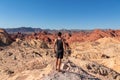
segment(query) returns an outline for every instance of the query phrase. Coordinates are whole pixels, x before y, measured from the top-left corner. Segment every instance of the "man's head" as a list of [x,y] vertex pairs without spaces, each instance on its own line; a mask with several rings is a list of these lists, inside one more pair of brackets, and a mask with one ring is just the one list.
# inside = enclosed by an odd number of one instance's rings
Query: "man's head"
[[60,32],[58,32],[58,36],[61,37],[62,33]]

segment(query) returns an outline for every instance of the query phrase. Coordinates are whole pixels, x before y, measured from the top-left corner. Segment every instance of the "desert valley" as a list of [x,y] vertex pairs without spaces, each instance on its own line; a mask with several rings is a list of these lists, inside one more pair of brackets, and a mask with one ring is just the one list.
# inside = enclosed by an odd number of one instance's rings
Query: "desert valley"
[[65,52],[64,57],[62,61],[61,72],[57,72],[55,69],[55,54],[53,51],[53,44],[55,40],[57,31],[51,32],[49,32],[42,30],[38,32],[34,32],[27,34],[20,32],[14,33],[10,33],[3,29],[0,29],[0,80],[120,80],[120,30],[110,30],[112,29],[104,30],[97,29],[90,31],[62,31],[63,35],[62,37],[64,38],[66,45],[67,49]]

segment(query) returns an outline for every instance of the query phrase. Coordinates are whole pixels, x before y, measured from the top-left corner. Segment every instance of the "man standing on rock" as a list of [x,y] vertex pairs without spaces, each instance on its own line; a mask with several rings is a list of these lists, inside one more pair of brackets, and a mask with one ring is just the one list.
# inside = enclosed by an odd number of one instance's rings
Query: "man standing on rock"
[[56,54],[56,71],[57,69],[60,73],[61,60],[63,59],[64,49],[65,45],[62,37],[61,38],[62,34],[61,32],[58,32],[58,36],[56,40],[55,39],[54,47],[54,51]]

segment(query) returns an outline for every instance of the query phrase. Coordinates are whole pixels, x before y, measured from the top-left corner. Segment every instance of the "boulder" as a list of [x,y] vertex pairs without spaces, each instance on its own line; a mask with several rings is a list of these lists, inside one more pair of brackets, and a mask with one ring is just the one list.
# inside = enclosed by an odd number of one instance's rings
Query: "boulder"
[[0,46],[6,45],[10,45],[8,44],[12,43],[12,40],[9,35],[4,29],[0,29]]
[[40,48],[47,49],[49,48],[47,44],[48,43],[46,43],[43,41],[40,46]]

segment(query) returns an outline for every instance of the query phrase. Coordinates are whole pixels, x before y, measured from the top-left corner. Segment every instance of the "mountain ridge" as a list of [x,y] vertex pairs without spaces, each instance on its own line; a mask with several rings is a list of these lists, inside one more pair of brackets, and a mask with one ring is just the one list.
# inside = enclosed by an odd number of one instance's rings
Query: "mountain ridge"
[[[54,32],[58,31],[65,32],[80,32],[78,31],[85,32],[90,32],[94,30],[95,29],[85,29],[87,30],[83,29],[44,29],[40,28],[26,27],[20,27],[16,28],[2,28],[5,29],[8,33],[21,32],[23,33],[28,32],[38,32],[43,31]],[[99,29],[102,30],[108,30],[106,29]]]

